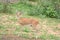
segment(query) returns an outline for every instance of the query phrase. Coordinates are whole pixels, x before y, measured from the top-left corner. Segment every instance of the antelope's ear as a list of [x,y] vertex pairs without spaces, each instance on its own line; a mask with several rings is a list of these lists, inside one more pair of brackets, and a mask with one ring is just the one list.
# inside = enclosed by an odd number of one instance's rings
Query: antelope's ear
[[16,14],[19,15],[23,14],[24,13],[20,10],[21,11],[16,10]]
[[16,11],[16,14],[18,15],[22,14],[18,11]]

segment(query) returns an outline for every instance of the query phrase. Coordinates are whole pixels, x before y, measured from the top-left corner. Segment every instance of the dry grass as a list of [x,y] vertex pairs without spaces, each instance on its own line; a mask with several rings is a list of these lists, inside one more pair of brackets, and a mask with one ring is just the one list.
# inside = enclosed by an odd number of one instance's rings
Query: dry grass
[[[8,15],[8,14],[2,14],[2,13],[0,14],[0,34],[14,34],[18,36],[20,36],[25,38],[38,38],[42,40],[48,40],[49,39],[50,40],[54,39],[55,40],[57,39],[60,40],[59,37],[60,37],[60,23],[58,22],[59,20],[55,20],[55,19],[52,20],[52,19],[48,19],[47,17],[46,19],[41,19],[39,18],[39,22],[40,22],[40,24],[39,27],[37,27],[38,30],[37,31],[33,31],[33,27],[30,27],[29,25],[21,26],[17,23],[17,18],[16,18],[16,15]],[[52,37],[51,39],[50,37]],[[51,35],[53,35],[51,36]]]

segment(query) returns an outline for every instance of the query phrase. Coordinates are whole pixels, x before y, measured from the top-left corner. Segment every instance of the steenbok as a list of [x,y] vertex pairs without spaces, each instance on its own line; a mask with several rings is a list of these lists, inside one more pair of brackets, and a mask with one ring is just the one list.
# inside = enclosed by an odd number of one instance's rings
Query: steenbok
[[18,23],[23,26],[24,25],[30,25],[34,27],[36,27],[39,23],[40,22],[36,19],[32,18],[25,18],[21,17],[22,12],[21,14],[21,12],[17,12],[16,14],[18,19]]

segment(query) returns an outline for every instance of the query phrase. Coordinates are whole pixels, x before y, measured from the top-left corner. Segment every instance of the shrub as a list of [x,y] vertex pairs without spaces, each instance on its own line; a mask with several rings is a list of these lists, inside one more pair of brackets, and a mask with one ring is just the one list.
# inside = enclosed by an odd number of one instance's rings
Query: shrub
[[30,9],[30,10],[28,14],[28,15],[33,16],[37,16],[35,17],[42,15],[42,17],[45,16],[45,17],[58,18],[58,14],[59,15],[55,8],[54,4],[50,3],[52,2],[47,1],[43,2],[45,1],[40,1],[42,2]]
[[0,2],[0,12],[4,11],[3,10],[3,6]]
[[46,17],[57,18],[58,17],[57,13],[54,7],[50,6],[49,6],[45,7],[45,9],[44,15],[48,16]]
[[28,14],[28,15],[33,16],[38,16],[42,14],[44,10],[44,7],[39,5],[36,6],[31,8]]

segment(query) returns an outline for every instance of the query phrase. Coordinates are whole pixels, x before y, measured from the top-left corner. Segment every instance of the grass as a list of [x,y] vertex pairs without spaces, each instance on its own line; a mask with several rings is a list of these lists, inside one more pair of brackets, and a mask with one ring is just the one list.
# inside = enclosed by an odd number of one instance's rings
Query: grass
[[[46,17],[41,15],[38,17],[34,16],[30,16],[26,14],[30,12],[30,8],[34,8],[34,6],[29,5],[25,4],[27,5],[20,3],[16,3],[18,4],[12,4],[8,5],[10,6],[11,9],[12,7],[13,13],[12,15],[7,13],[8,14],[2,13],[0,13],[0,32],[1,30],[0,34],[14,34],[20,36],[24,38],[32,38],[44,40],[60,40],[60,32],[59,34],[60,30],[60,26],[58,26],[58,23],[60,25],[60,19],[50,18],[44,18]],[[30,25],[26,26],[25,24],[25,26],[21,26],[17,23],[17,19],[15,14],[16,10],[20,10],[23,11],[24,15],[23,13],[22,17],[29,18],[31,17],[36,19],[39,20],[40,25],[38,26],[42,28],[37,28],[40,29],[36,32],[37,31],[33,31],[33,27],[28,26]],[[56,32],[57,31],[59,32]]]
[[[41,39],[41,40],[60,40],[60,19],[55,19],[55,18],[45,18],[45,16],[42,16],[42,15],[38,16],[37,18],[36,16],[30,16],[26,14],[30,12],[30,13],[33,13],[33,11],[36,11],[37,9],[35,9],[34,5],[28,4],[28,3],[27,4],[24,4],[24,3],[16,3],[16,4],[10,4],[10,5],[8,5],[9,6],[9,10],[11,10],[13,12],[13,14],[11,13],[8,14],[8,13],[0,13],[0,34],[14,34],[20,36],[20,37],[24,37],[24,38],[32,38],[32,39],[35,38],[35,39]],[[20,10],[20,11],[23,11],[23,16],[21,16],[26,18],[31,18],[31,17],[36,19],[39,20],[39,23],[40,23],[39,27],[41,27],[41,28],[38,28],[39,30],[38,31],[33,31],[33,27],[30,27],[29,25],[21,26],[17,23],[17,18],[16,18],[15,12],[16,12],[16,10]],[[0,9],[2,11],[2,7],[3,5],[0,5],[0,7],[1,9]],[[44,11],[40,8],[40,11]],[[33,10],[31,10],[32,8]],[[59,26],[58,25],[59,24]],[[1,37],[1,35],[0,36]],[[39,9],[39,8],[38,9]],[[31,10],[31,11],[30,10]],[[38,12],[37,12],[38,13]],[[57,31],[58,31],[58,32]]]
[[60,37],[58,37],[52,34],[46,35],[48,34],[44,34],[39,37],[43,40],[60,40]]
[[[29,25],[28,26],[26,25],[26,26],[20,26],[18,23],[16,23],[17,22],[17,20],[14,13],[14,15],[8,15],[8,17],[6,16],[7,14],[4,14],[2,15],[2,13],[0,14],[1,16],[0,16],[0,20],[1,22],[0,22],[0,30],[1,31],[0,34],[9,34],[9,31],[11,33],[25,38],[37,38],[37,39],[42,39],[42,40],[60,40],[60,38],[59,38],[60,36],[59,35],[60,35],[60,31],[59,30],[60,30],[60,28],[59,27],[58,24],[60,24],[59,22],[60,22],[59,19],[54,19],[52,20],[51,18],[49,19],[49,18],[45,18],[43,19],[43,18],[36,18],[39,19],[40,25],[39,26],[42,27],[40,30],[41,30],[36,32],[36,31],[33,31],[33,27],[31,27]],[[31,16],[29,16],[27,15],[25,16],[25,13],[24,16],[21,17],[26,17],[26,18],[30,18]],[[58,33],[56,33],[56,31],[58,31]],[[3,18],[3,15],[5,18]],[[3,19],[5,19],[4,21]],[[53,31],[52,33],[51,31]],[[54,33],[56,33],[55,35]],[[31,17],[34,18],[34,17]],[[50,30],[50,33],[49,33]],[[56,30],[54,31],[54,30]],[[53,33],[53,32],[55,32]]]

